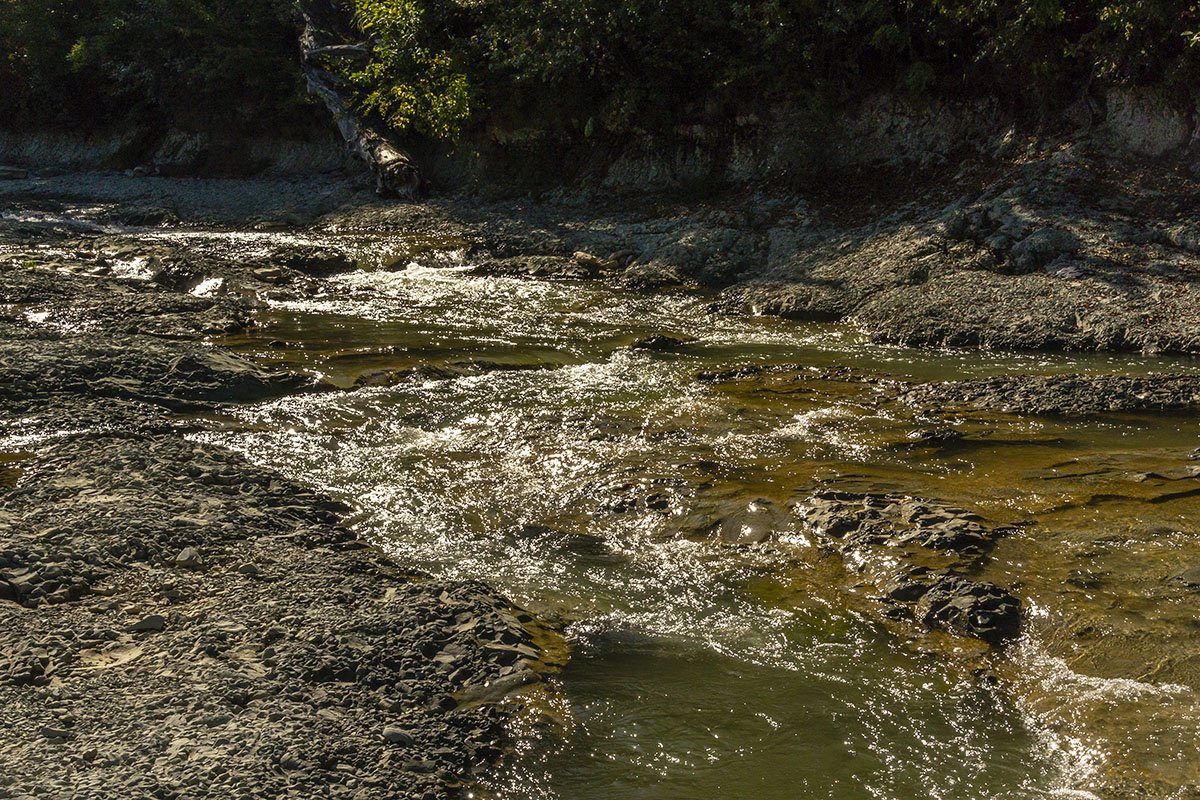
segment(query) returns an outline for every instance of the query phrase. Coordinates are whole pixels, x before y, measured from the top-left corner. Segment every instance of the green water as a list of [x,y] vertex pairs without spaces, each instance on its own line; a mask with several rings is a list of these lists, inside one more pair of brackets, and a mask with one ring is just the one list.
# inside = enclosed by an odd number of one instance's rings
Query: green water
[[[277,469],[325,488],[362,509],[355,525],[406,563],[445,578],[481,578],[538,612],[563,620],[575,654],[555,685],[554,726],[531,726],[510,765],[473,794],[503,800],[618,798],[1005,798],[1118,796],[1133,785],[1160,797],[1200,781],[1200,654],[1195,646],[1200,598],[1169,578],[1200,561],[1194,449],[1200,445],[1200,422],[1188,416],[1129,416],[1070,422],[983,414],[951,416],[898,403],[888,382],[858,380],[860,374],[918,381],[1021,372],[1141,373],[1200,369],[1195,363],[1136,357],[1015,355],[917,351],[872,345],[847,328],[710,315],[705,298],[631,295],[611,286],[474,277],[444,254],[398,273],[364,271],[340,278],[328,296],[274,303],[259,331],[228,344],[265,361],[311,370],[345,386],[365,373],[390,369],[392,385],[282,400],[242,410],[243,428],[209,436]],[[814,486],[832,484],[860,490],[904,492],[975,509],[995,523],[1029,523],[997,546],[984,577],[1017,587],[1030,613],[1023,639],[1005,656],[991,658],[967,642],[882,625],[868,592],[839,561],[816,546],[788,507]],[[750,365],[799,365],[776,373],[711,384],[696,373]],[[648,353],[625,346],[653,332],[696,339],[678,353]],[[914,444],[914,432],[953,426],[964,438],[941,448]],[[628,497],[658,500],[619,508]]]
[[20,463],[30,457],[29,453],[20,452],[16,453],[9,453],[0,451],[0,488],[9,487],[16,484],[22,473]]

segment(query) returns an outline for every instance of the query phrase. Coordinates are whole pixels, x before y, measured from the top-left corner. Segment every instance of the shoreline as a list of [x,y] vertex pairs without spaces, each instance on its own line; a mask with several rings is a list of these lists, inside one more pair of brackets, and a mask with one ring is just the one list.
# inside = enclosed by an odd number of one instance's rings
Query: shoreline
[[[506,724],[523,701],[505,699],[541,681],[562,656],[545,653],[537,642],[557,641],[557,634],[479,582],[443,582],[409,572],[341,524],[349,508],[190,435],[222,423],[222,406],[322,389],[301,374],[265,370],[203,342],[251,323],[252,307],[242,298],[209,299],[173,289],[169,262],[155,281],[90,274],[99,259],[75,254],[47,269],[29,263],[0,275],[0,331],[8,351],[0,359],[0,429],[9,443],[0,488],[0,700],[14,716],[0,747],[8,771],[0,779],[0,797],[21,798],[83,791],[89,798],[176,795],[226,797],[254,786],[255,797],[299,793],[352,798],[386,792],[421,799],[447,797],[505,756]],[[49,301],[72,319],[32,321],[24,309]],[[242,265],[231,265],[222,274],[254,279]]]
[[89,202],[96,225],[214,224],[254,232],[293,230],[318,236],[424,230],[432,241],[458,242],[480,271],[503,275],[574,279],[600,277],[633,290],[706,291],[714,293],[713,313],[764,315],[851,325],[878,342],[918,347],[960,347],[1000,350],[1200,355],[1200,227],[1191,211],[1200,195],[1200,171],[1186,156],[1156,159],[1111,153],[1103,136],[1012,143],[1003,157],[976,154],[959,163],[942,159],[918,169],[903,163],[842,168],[791,190],[735,186],[701,198],[680,193],[608,193],[596,188],[563,189],[501,202],[458,194],[414,204],[379,201],[365,183],[327,176],[264,176],[256,179],[166,178],[99,173],[37,176],[0,181],[0,201],[18,201],[49,218],[62,203]]
[[[571,280],[600,279],[630,290],[716,291],[712,313],[760,313],[857,325],[877,340],[919,344],[1026,343],[1070,351],[1091,342],[1125,353],[1141,331],[1165,338],[1148,351],[1196,355],[1200,317],[1149,318],[1140,330],[1125,319],[1158,290],[1183,302],[1200,290],[1200,262],[1183,238],[1150,241],[1175,270],[1151,272],[1110,247],[1111,230],[1081,225],[1070,246],[1028,273],[1008,271],[1028,237],[1065,222],[1061,193],[1013,217],[1042,225],[1006,242],[976,241],[970,213],[962,231],[934,230],[971,204],[944,205],[947,187],[916,187],[924,204],[875,219],[867,210],[742,194],[699,204],[643,198],[626,206],[578,197],[490,205],[458,198],[421,205],[385,204],[342,182],[319,180],[216,181],[83,175],[0,183],[0,198],[19,204],[0,224],[0,328],[9,355],[0,358],[0,432],[12,445],[0,460],[0,602],[8,633],[0,643],[0,698],[29,723],[0,744],[0,753],[23,768],[0,786],[0,797],[37,796],[68,742],[81,754],[58,779],[101,798],[166,791],[224,796],[231,786],[252,785],[265,796],[296,790],[363,798],[388,787],[416,798],[449,796],[504,755],[504,723],[517,709],[493,705],[511,690],[540,692],[540,675],[559,666],[562,654],[538,649],[557,634],[480,583],[443,583],[410,574],[339,525],[346,508],[192,435],[235,423],[221,413],[225,405],[335,389],[293,372],[271,370],[210,345],[252,326],[263,297],[306,300],[329,290],[325,277],[356,268],[352,237],[424,232],[382,268],[404,268],[405,259],[453,248],[476,262],[475,273]],[[945,381],[907,386],[903,401],[1050,415],[1196,409],[1200,378],[1185,375],[1103,379],[1024,375],[1003,381]],[[964,318],[934,313],[933,339],[902,337],[954,281],[984,281],[991,293]],[[1010,639],[1015,612],[1005,587],[944,582],[942,605],[965,598],[998,613],[980,639]],[[882,573],[868,577],[898,594],[897,616],[972,636],[970,626],[915,604],[913,584]],[[175,241],[154,232],[197,230],[215,222],[247,241],[246,250],[223,254],[200,239]],[[1065,296],[1081,302],[1112,289],[1107,328],[1053,313]],[[923,291],[930,296],[875,328],[870,314]],[[862,511],[833,496],[827,514],[869,529]],[[1058,187],[1059,165],[1049,163],[1017,187]],[[1045,269],[1064,257],[1093,271],[1073,276]],[[866,494],[850,499],[872,513],[893,500]],[[853,536],[830,546],[854,556]],[[1148,216],[1128,225],[1144,232],[1157,223]],[[847,281],[834,285],[824,270],[843,270]],[[39,440],[32,456],[19,443]]]

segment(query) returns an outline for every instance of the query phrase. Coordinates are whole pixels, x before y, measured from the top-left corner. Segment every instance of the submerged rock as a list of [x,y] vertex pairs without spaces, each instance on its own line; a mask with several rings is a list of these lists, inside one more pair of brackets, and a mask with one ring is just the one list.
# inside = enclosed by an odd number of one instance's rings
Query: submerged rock
[[1191,590],[1200,590],[1200,564],[1186,570],[1174,576],[1172,580]]
[[916,498],[822,490],[799,503],[800,515],[828,547],[841,553],[848,567],[874,584],[885,607],[884,615],[896,619],[913,619],[929,628],[978,639],[996,647],[1019,635],[1022,608],[1019,599],[1002,587],[962,575],[978,567],[979,559],[1008,528],[988,528],[979,517],[967,511]]
[[917,601],[914,611],[917,619],[929,627],[980,639],[992,645],[999,645],[1018,637],[1021,624],[1021,602],[1007,590],[987,582],[979,582],[958,577],[948,577],[930,585]]
[[641,338],[633,342],[629,347],[634,350],[644,350],[656,352],[667,352],[676,350],[696,340],[690,338],[686,339],[660,333]]

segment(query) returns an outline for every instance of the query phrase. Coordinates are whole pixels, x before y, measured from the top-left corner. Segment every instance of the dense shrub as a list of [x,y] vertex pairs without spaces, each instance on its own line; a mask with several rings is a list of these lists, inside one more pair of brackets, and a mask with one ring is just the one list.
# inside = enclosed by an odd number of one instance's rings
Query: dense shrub
[[208,128],[218,121],[226,127],[266,128],[293,120],[304,97],[298,66],[297,26],[290,0],[0,0],[0,52],[4,57],[0,111],[9,120],[99,126],[116,118],[148,121],[159,117],[168,124],[191,128]]
[[[556,133],[579,138],[668,132],[692,123],[723,124],[811,98],[841,98],[878,90],[965,96],[985,94],[1007,98],[1015,108],[1035,109],[1072,99],[1087,88],[1123,82],[1152,83],[1189,92],[1200,82],[1200,3],[1185,0],[587,0],[328,0],[345,11],[373,54],[367,63],[349,59],[334,65],[352,87],[361,109],[400,130],[446,139],[471,126]],[[296,117],[302,95],[296,49],[298,26],[290,0],[0,0],[0,119],[87,123],[128,116],[165,117],[177,125],[231,124],[261,129]]]

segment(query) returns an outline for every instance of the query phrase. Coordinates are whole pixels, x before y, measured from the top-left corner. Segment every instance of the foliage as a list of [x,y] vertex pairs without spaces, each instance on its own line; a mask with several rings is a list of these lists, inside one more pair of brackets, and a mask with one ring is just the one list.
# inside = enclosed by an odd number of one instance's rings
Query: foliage
[[6,90],[0,97],[0,112],[16,119],[79,124],[102,124],[116,118],[161,116],[178,126],[203,128],[217,119],[228,126],[266,127],[295,116],[303,95],[297,67],[298,51],[292,6],[288,0],[0,0],[0,44]]
[[[593,0],[329,0],[353,12],[356,32],[370,47],[370,60],[341,59],[335,67],[355,91],[361,108],[398,129],[445,140],[472,126],[514,131],[525,129],[602,143],[615,137],[669,133],[692,124],[726,125],[805,98],[842,98],[880,90],[965,96],[1000,95],[1022,109],[1069,101],[1090,87],[1143,82],[1194,93],[1200,78],[1200,2],[1193,0]],[[265,126],[295,116],[301,97],[292,0],[0,0],[0,113],[9,119],[104,120],[135,113],[202,122],[217,115],[238,125]]]
[[1200,4],[1183,0],[622,0],[356,0],[360,28],[373,44],[375,60],[352,75],[366,105],[400,128],[415,128],[437,136],[451,135],[467,122],[468,113],[512,129],[527,127],[584,136],[670,131],[683,124],[725,122],[801,96],[837,97],[883,89],[915,93],[999,94],[1026,107],[1070,98],[1094,82],[1151,82],[1189,89],[1200,82],[1200,50],[1194,49]]
[[414,130],[441,139],[454,138],[469,115],[470,105],[467,78],[456,66],[455,60],[450,53],[434,49],[430,44],[431,36],[430,14],[415,0],[355,0],[355,26],[371,40],[373,57],[364,67],[348,71],[347,78],[359,92],[362,108],[369,112],[376,112],[393,128],[400,131]]

